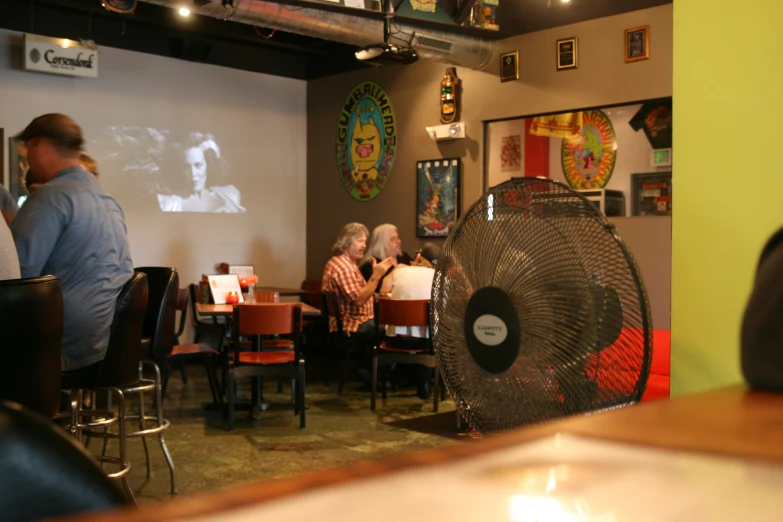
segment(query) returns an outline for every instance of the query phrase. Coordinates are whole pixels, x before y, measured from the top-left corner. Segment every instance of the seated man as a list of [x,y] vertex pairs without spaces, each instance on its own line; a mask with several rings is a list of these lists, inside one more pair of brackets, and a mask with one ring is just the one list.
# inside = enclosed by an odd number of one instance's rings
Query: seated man
[[46,114],[33,120],[17,138],[25,142],[30,169],[35,173],[35,181],[41,184],[34,196],[22,206],[11,228],[18,253],[22,278],[52,274],[60,279],[63,295],[64,327],[62,343],[63,369],[78,369],[104,360],[118,294],[134,273],[123,212],[117,202],[102,190],[93,174],[86,172],[79,162],[83,141],[80,127],[69,117],[61,114]]
[[398,264],[408,265],[411,261],[410,256],[402,251],[401,242],[397,228],[393,225],[389,224],[382,224],[375,228],[369,238],[369,241],[363,257],[358,263],[362,274],[367,281],[372,274],[372,259],[379,263],[383,258],[393,257],[393,265],[386,274],[383,275],[374,292],[379,293],[388,294],[391,290],[391,277],[389,277]]
[[[322,286],[323,292],[333,292],[337,294],[340,315],[342,319],[344,332],[357,333],[371,337],[374,333],[373,294],[382,277],[393,265],[393,258],[389,257],[380,262],[371,259],[372,272],[370,278],[366,282],[356,263],[364,255],[367,237],[367,228],[359,223],[351,223],[343,226],[333,247],[334,255],[326,265],[323,273]],[[337,330],[336,321],[331,317],[329,328],[332,332]]]

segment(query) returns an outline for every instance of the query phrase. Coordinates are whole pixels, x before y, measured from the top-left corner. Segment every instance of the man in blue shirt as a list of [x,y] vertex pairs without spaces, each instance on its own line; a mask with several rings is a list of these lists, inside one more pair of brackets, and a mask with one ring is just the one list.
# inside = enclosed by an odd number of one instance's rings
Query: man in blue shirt
[[62,350],[64,368],[78,369],[100,361],[105,357],[117,297],[121,289],[134,273],[124,216],[119,204],[101,188],[94,176],[81,167],[79,158],[83,144],[81,129],[70,117],[60,114],[46,114],[33,120],[17,138],[25,142],[30,167],[42,185],[20,210],[11,227],[19,257],[22,278],[52,274],[60,279],[63,294],[64,326]]

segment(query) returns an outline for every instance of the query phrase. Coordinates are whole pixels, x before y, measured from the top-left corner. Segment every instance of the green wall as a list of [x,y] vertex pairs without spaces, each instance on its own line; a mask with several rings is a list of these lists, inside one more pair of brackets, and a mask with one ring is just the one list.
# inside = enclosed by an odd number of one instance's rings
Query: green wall
[[783,1],[761,0],[738,3],[734,0],[677,0],[674,4],[674,66],[673,85],[675,129],[674,145],[676,213],[673,222],[672,312],[672,396],[740,382],[739,338],[742,315],[752,282],[757,258],[766,239],[783,221],[783,95],[783,62],[779,55]]

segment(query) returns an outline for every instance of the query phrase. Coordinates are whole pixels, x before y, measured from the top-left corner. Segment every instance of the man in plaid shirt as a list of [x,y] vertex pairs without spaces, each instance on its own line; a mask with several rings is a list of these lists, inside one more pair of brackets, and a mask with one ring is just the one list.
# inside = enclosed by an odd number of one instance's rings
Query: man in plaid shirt
[[[380,262],[372,261],[372,275],[366,282],[357,265],[357,261],[363,257],[365,251],[368,229],[360,223],[350,223],[343,227],[333,248],[334,255],[325,266],[322,282],[323,292],[334,292],[338,295],[339,310],[345,332],[349,332],[370,335],[374,334],[373,313],[373,294],[378,283],[395,261],[391,256]],[[336,321],[330,317],[330,331],[337,331]]]

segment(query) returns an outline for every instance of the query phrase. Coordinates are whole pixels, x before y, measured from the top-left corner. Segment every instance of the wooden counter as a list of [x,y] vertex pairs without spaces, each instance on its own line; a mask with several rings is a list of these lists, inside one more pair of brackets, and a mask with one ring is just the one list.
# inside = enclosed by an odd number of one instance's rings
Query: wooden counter
[[147,506],[138,511],[78,517],[72,520],[91,521],[156,521],[201,516],[253,505],[314,489],[358,481],[420,466],[434,466],[508,448],[558,433],[578,435],[600,440],[630,443],[652,447],[691,451],[708,454],[740,457],[783,464],[783,395],[751,392],[741,385],[669,400],[662,400],[587,416],[581,416],[520,430],[500,436],[451,446],[438,450],[400,455],[381,461],[365,462],[339,469],[323,471],[302,476],[232,487],[226,490],[192,495],[166,503]]

